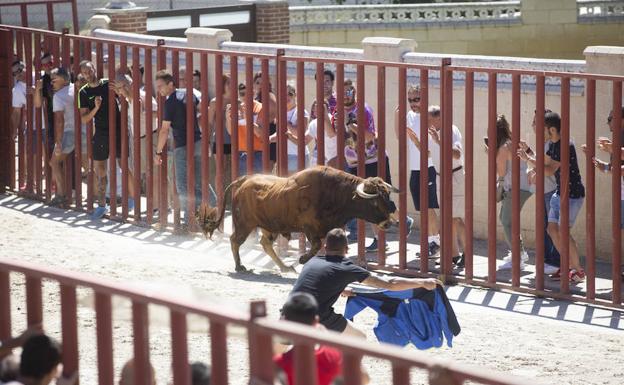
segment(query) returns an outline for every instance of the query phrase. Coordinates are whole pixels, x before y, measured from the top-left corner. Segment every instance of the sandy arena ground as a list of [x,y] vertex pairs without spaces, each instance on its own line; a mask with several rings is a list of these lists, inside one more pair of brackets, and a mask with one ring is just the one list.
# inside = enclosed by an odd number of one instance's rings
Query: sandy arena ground
[[[94,222],[86,215],[52,208],[11,195],[0,195],[0,256],[79,271],[133,284],[159,292],[177,293],[181,296],[244,310],[252,299],[266,299],[270,317],[278,317],[278,310],[296,278],[295,274],[279,275],[252,236],[244,246],[243,261],[254,273],[235,274],[228,241],[218,233],[213,242],[198,238],[185,238],[106,220]],[[527,383],[572,384],[624,384],[624,313],[593,307],[462,286],[446,288],[462,328],[452,348],[429,350],[426,354],[536,379]],[[92,291],[83,288],[78,290],[79,306],[78,310],[81,384],[97,384],[94,311]],[[160,385],[168,384],[170,380],[170,338],[167,310],[151,305],[150,345],[151,357]],[[114,298],[114,351],[116,374],[132,353],[132,341],[129,300]],[[244,330],[229,329],[231,337],[228,347],[230,379],[232,384],[246,384],[248,353]],[[189,319],[189,352],[191,360],[210,361],[207,321],[192,315]],[[44,287],[44,320],[46,331],[59,338],[58,284],[47,282]],[[13,332],[21,330],[25,323],[24,283],[21,275],[14,274],[12,280]],[[391,380],[388,363],[366,358],[364,364],[371,375],[373,384],[389,384]],[[372,330],[376,320],[374,313],[367,311],[355,319],[359,327],[367,332],[369,342],[375,340]],[[425,384],[424,372],[414,370],[412,384]],[[342,299],[336,308],[340,311],[345,304]]]

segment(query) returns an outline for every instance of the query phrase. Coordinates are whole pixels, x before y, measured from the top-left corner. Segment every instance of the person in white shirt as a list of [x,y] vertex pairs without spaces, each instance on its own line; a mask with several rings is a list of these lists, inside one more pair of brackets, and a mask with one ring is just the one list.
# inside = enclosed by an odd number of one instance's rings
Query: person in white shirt
[[[410,189],[416,211],[420,211],[420,170],[421,172],[420,152],[421,144],[419,139],[420,131],[420,86],[413,85],[408,88],[407,94],[408,98],[409,110],[406,117],[406,131],[408,140],[407,144],[408,150],[408,164],[410,168]],[[428,208],[427,212],[428,220],[428,255],[432,256],[438,253],[440,246],[438,219],[435,209],[439,208],[437,193],[436,171],[430,155],[433,142],[429,138],[428,145],[429,156],[428,159]],[[398,106],[395,112],[395,133],[398,138],[399,132],[399,127]]]
[[[460,268],[464,267],[464,255],[459,252],[459,244],[464,249],[466,242],[464,218],[465,212],[465,173],[463,167],[463,150],[461,133],[456,125],[452,125],[452,186],[452,215],[453,219],[452,230],[452,242],[451,247],[453,258],[453,263]],[[442,120],[440,106],[433,105],[428,108],[430,126],[429,131],[430,137],[435,144],[432,148],[432,156],[437,173],[441,174],[440,144],[441,140],[440,133],[442,126]]]
[[[324,164],[331,167],[338,168],[337,147],[337,133],[332,125],[325,127],[324,134]],[[317,119],[313,119],[308,126],[307,143],[314,141],[314,149],[310,155],[310,165],[313,166],[317,165],[318,161],[318,151],[316,142],[318,130]],[[324,111],[329,111],[330,108],[327,102],[324,102]]]
[[74,84],[70,82],[70,76],[68,71],[64,67],[56,68],[51,71],[51,81],[54,92],[53,101],[54,127],[54,146],[50,161],[51,170],[56,184],[56,195],[50,202],[51,205],[65,206],[68,201],[67,193],[71,194],[71,191],[65,191],[65,171],[67,156],[74,151],[75,124],[74,119],[76,106],[75,99],[75,91]]
[[[11,139],[15,140],[18,134],[19,130],[25,130],[25,125],[26,111],[28,87],[25,81],[25,65],[21,60],[17,60],[12,63],[12,74],[14,78],[14,85],[12,89],[12,98],[10,122]],[[26,164],[23,164],[27,171],[28,168]],[[20,186],[20,190],[26,187],[24,186]],[[24,157],[25,161],[28,162],[27,157]]]
[[[287,86],[287,129],[285,133],[287,138],[288,175],[298,171],[298,140],[297,115],[300,109],[297,105],[296,92],[295,87],[289,83]],[[307,128],[309,117],[307,110],[303,109],[304,119],[303,118],[304,136],[304,145],[309,141]],[[304,167],[309,165],[308,161],[309,153],[307,146],[304,146],[305,156]],[[270,136],[270,141],[273,142],[277,141],[277,133]]]

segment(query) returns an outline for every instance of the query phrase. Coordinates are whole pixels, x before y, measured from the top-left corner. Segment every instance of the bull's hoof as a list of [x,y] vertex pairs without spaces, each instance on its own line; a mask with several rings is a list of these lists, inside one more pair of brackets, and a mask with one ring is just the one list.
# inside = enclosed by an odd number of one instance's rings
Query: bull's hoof
[[247,269],[242,265],[238,265],[240,266],[236,266],[235,269],[236,272],[247,272]]
[[302,264],[304,264],[311,259],[311,256],[306,255],[302,255],[299,259],[299,263]]

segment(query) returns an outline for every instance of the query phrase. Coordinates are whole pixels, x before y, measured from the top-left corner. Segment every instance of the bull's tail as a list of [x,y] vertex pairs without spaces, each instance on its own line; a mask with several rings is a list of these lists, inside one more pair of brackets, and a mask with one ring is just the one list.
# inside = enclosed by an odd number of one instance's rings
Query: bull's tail
[[225,211],[227,204],[229,193],[232,188],[238,188],[249,176],[245,175],[238,178],[229,184],[224,191],[224,196],[225,200],[218,217],[214,225],[216,228],[220,227],[225,215]]

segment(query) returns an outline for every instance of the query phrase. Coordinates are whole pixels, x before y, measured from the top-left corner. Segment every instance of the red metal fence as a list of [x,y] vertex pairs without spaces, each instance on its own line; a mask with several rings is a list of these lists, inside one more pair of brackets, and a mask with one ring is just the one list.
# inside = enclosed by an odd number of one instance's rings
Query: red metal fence
[[[225,120],[222,75],[229,72],[230,95],[237,95],[239,82],[244,83],[248,91],[253,89],[253,74],[257,69],[276,78],[275,86],[276,108],[266,101],[260,117],[265,123],[275,118],[277,125],[277,174],[287,174],[286,125],[287,119],[287,82],[290,77],[296,80],[298,107],[304,107],[305,63],[312,63],[316,76],[316,100],[323,99],[323,70],[329,66],[335,68],[337,101],[336,125],[341,128],[345,123],[343,94],[346,68],[353,68],[357,91],[358,121],[363,121],[367,86],[374,78],[377,86],[375,119],[378,123],[378,154],[384,154],[388,145],[385,124],[388,109],[395,108],[386,104],[389,88],[398,98],[399,116],[405,116],[408,72],[418,76],[423,107],[434,103],[431,82],[438,81],[432,74],[439,73],[442,120],[440,186],[442,255],[440,268],[430,269],[427,258],[421,258],[417,266],[408,266],[406,224],[400,220],[398,264],[388,264],[383,246],[379,250],[376,263],[370,263],[369,267],[411,275],[442,275],[446,279],[558,298],[564,298],[622,308],[620,271],[622,236],[620,225],[621,208],[618,188],[621,175],[620,167],[613,167],[613,189],[609,197],[612,203],[612,229],[611,291],[596,296],[595,193],[595,171],[591,159],[594,154],[596,112],[596,84],[601,81],[611,84],[614,127],[621,127],[622,77],[592,74],[464,67],[453,66],[447,58],[437,66],[401,63],[286,56],[282,50],[272,55],[172,47],[161,42],[157,45],[138,44],[15,27],[4,26],[2,34],[5,49],[15,48],[17,55],[26,61],[26,83],[32,88],[33,74],[40,71],[39,55],[33,55],[44,43],[56,57],[61,56],[60,65],[69,66],[78,74],[78,58],[93,60],[100,78],[105,75],[114,80],[117,68],[132,68],[132,79],[140,79],[139,66],[144,66],[146,105],[144,113],[139,110],[139,103],[133,103],[134,132],[140,132],[140,117],[143,113],[148,134],[162,118],[164,98],[157,97],[158,113],[156,122],[150,105],[154,92],[152,80],[156,70],[169,68],[177,81],[180,67],[197,68],[204,74],[213,73],[214,77],[202,76],[199,90],[206,96],[213,85],[215,91],[215,154],[210,154],[210,135],[203,135],[199,144],[192,141],[193,119],[187,119],[187,169],[188,199],[186,209],[192,212],[195,205],[195,167],[192,156],[195,145],[201,146],[201,164],[202,200],[207,203],[210,162],[216,162],[215,186],[220,207],[224,201],[224,127]],[[491,143],[496,143],[497,75],[508,74],[512,76],[512,107],[513,147],[517,146],[520,137],[521,81],[523,77],[536,77],[534,107],[539,117],[545,110],[545,81],[546,77],[560,79],[561,134],[563,142],[569,141],[570,115],[570,83],[572,79],[584,80],[586,107],[586,137],[589,148],[586,164],[587,207],[586,290],[581,289],[572,294],[567,280],[569,227],[562,225],[561,236],[564,246],[560,252],[563,277],[558,291],[545,288],[543,235],[544,199],[544,152],[537,151],[537,201],[535,217],[537,243],[535,280],[529,283],[520,282],[520,216],[515,214],[512,226],[512,255],[513,265],[511,283],[496,278],[496,157],[492,151],[488,159],[488,260],[486,276],[475,275],[473,238],[474,224],[474,141],[474,104],[475,74],[488,73],[488,133]],[[134,135],[134,170],[128,170],[128,103],[121,99],[122,180],[121,211],[116,205],[116,177],[110,180],[110,218],[152,225],[157,192],[160,226],[169,226],[167,167],[153,168],[153,137],[147,134],[145,150],[141,147],[138,136]],[[452,234],[452,176],[451,145],[454,97],[453,90],[454,74],[462,74],[465,82],[465,181],[466,267],[464,272],[453,271],[451,250]],[[29,107],[27,115],[28,129],[18,137],[18,167],[9,164],[10,188],[24,185],[26,192],[39,199],[50,199],[51,193],[48,165],[41,170],[41,113]],[[401,118],[398,133],[399,204],[399,217],[404,218],[407,213],[407,155],[406,122]],[[78,171],[73,184],[76,193],[73,202],[76,209],[91,211],[94,203],[93,170],[91,164],[88,171],[86,201],[81,195],[83,185]],[[232,103],[231,178],[239,175],[238,103]],[[81,149],[80,130],[76,130],[74,168],[80,170],[82,152],[91,160],[93,128],[89,125],[87,131],[87,150]],[[133,171],[135,185],[140,185],[140,174],[145,173],[145,189],[135,189],[135,206],[133,218],[128,217],[128,171]],[[420,113],[421,169],[427,169],[428,114]],[[324,116],[318,103],[317,162],[324,163]],[[519,213],[519,161],[513,160],[513,213]],[[265,130],[262,139],[262,171],[271,172],[269,133]],[[304,168],[303,117],[302,113],[298,114],[298,169]],[[109,169],[115,170],[115,118],[111,111]],[[562,186],[568,186],[569,149],[562,146]],[[247,108],[245,148],[253,148],[253,132],[251,110]],[[563,225],[569,222],[568,189],[562,188],[561,216]],[[421,215],[420,250],[427,250],[428,216]],[[622,139],[620,130],[613,130],[613,159],[620,159]],[[201,127],[207,127],[209,98],[202,98],[199,108]],[[358,141],[358,174],[364,176],[364,142]],[[427,207],[427,175],[421,172],[421,207]],[[537,118],[537,150],[544,147],[544,122]],[[359,220],[358,256],[364,258],[364,224]],[[262,76],[261,95],[269,95],[271,86],[269,76]],[[190,69],[186,74],[186,90],[189,95],[193,92],[193,77]],[[381,155],[378,164],[378,174],[383,177],[386,171],[386,158]],[[337,130],[337,147],[343,149],[345,142],[344,132]],[[346,166],[342,150],[338,152],[338,168]],[[134,81],[133,100],[139,99],[139,82]],[[253,168],[253,159],[250,155],[246,159],[247,171]],[[390,73],[397,78],[397,84],[386,84]],[[244,101],[251,106],[253,95],[247,91]],[[32,142],[36,138],[36,150],[24,144]],[[109,104],[115,103],[115,96],[111,90]],[[187,116],[192,117],[192,106],[188,103]],[[383,245],[385,235],[381,232],[378,241]],[[36,155],[37,162],[24,162]],[[358,132],[362,137],[364,128],[361,124]],[[163,164],[168,164],[165,150]],[[75,59],[69,65],[71,52]]]
[[113,321],[112,296],[119,296],[132,301],[132,326],[134,361],[134,383],[148,385],[151,379],[144,375],[150,370],[148,305],[153,304],[166,307],[170,314],[173,385],[187,385],[191,383],[188,366],[187,315],[198,315],[208,318],[212,374],[211,383],[222,385],[229,384],[227,354],[228,326],[238,326],[246,329],[249,348],[249,378],[257,383],[273,384],[274,375],[272,339],[279,336],[292,340],[296,352],[294,365],[298,370],[297,385],[316,385],[314,350],[316,343],[338,348],[343,354],[343,373],[346,384],[361,385],[360,363],[363,357],[373,357],[392,363],[392,384],[405,385],[410,384],[410,369],[415,368],[426,370],[439,369],[447,370],[458,384],[468,381],[491,385],[520,385],[528,382],[510,376],[435,359],[424,353],[411,351],[384,344],[372,344],[358,338],[341,336],[333,332],[320,332],[316,329],[299,324],[267,318],[265,302],[251,302],[249,314],[238,312],[207,304],[188,301],[171,295],[147,293],[125,284],[80,273],[35,265],[30,263],[0,258],[0,340],[11,337],[11,280],[17,273],[25,276],[27,325],[31,325],[43,322],[42,283],[48,279],[59,284],[61,326],[63,346],[63,370],[67,377],[79,369],[78,309],[76,292],[78,288],[87,288],[93,291],[95,298],[95,325],[97,337],[98,384],[106,385],[114,384],[113,359]]
[[76,0],[34,0],[32,1],[6,2],[0,3],[0,8],[8,8],[8,10],[12,10],[15,8],[19,8],[20,19],[22,27],[29,27],[29,19],[28,15],[29,7],[41,5],[46,5],[47,26],[50,31],[55,31],[54,5],[69,4],[71,8],[73,28],[73,34],[79,34],[79,26],[77,6]]

